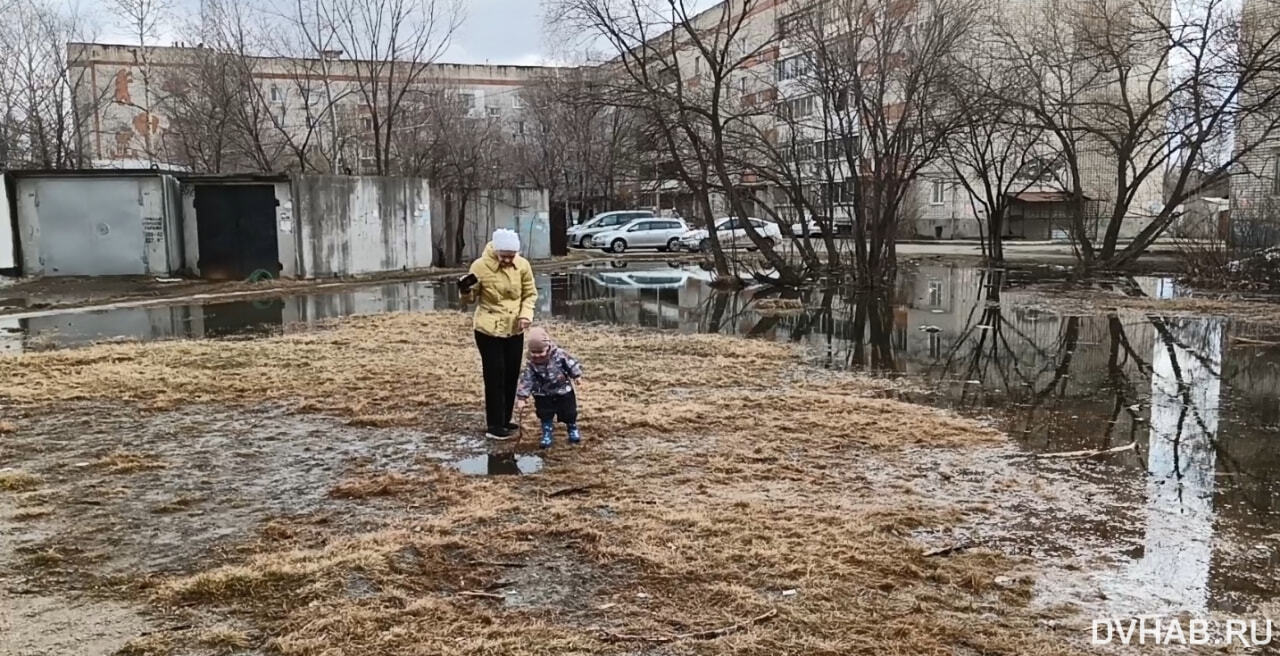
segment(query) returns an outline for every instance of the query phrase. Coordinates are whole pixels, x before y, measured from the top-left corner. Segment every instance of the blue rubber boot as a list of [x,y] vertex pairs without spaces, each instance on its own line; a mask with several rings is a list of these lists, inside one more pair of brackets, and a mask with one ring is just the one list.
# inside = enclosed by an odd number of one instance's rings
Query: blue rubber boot
[[568,440],[570,444],[579,444],[581,441],[581,435],[578,427],[575,423],[568,426]]
[[554,422],[550,419],[542,421],[542,434],[540,444],[542,448],[550,448],[553,444]]

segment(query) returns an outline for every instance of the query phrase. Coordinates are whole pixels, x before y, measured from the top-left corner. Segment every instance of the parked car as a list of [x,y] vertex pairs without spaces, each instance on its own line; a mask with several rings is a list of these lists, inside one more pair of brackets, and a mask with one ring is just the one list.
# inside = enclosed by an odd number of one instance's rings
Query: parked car
[[806,229],[809,237],[814,238],[822,237],[824,233],[824,226],[820,222],[810,220],[791,224],[791,233],[797,238],[802,238],[806,233]]
[[[736,217],[725,217],[717,220],[715,225],[719,241],[724,248],[743,248],[754,251],[755,247],[743,224],[744,220]],[[703,252],[710,248],[709,232],[705,229],[689,230],[681,235],[677,245],[678,249],[693,252]],[[744,221],[750,221],[760,235],[770,243],[775,244],[781,239],[781,229],[774,223],[755,218],[748,218]]]
[[655,212],[644,210],[627,210],[625,211],[614,211],[598,214],[585,222],[571,227],[567,229],[568,240],[571,245],[586,249],[591,246],[591,239],[599,232],[620,227],[634,220],[644,218],[651,218],[655,216]]
[[632,221],[615,229],[602,231],[595,234],[592,241],[593,246],[614,253],[621,253],[633,248],[654,248],[662,252],[674,249],[680,235],[688,231],[688,227],[683,220],[675,218],[646,218]]

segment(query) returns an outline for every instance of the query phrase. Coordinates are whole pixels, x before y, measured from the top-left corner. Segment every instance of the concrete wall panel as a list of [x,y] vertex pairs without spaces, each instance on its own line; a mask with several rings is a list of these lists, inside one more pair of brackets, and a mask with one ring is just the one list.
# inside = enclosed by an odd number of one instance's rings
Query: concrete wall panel
[[302,176],[294,179],[295,262],[297,276],[311,278],[362,274],[426,268],[432,263],[429,193],[426,181],[415,179],[366,177]]

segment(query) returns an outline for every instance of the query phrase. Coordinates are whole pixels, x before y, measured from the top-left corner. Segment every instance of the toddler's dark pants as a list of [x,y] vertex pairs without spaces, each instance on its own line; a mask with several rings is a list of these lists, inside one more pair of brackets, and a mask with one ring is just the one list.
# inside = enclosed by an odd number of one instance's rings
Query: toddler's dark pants
[[565,394],[554,396],[534,396],[536,415],[542,421],[556,419],[569,426],[576,425],[578,412],[575,393],[571,391]]

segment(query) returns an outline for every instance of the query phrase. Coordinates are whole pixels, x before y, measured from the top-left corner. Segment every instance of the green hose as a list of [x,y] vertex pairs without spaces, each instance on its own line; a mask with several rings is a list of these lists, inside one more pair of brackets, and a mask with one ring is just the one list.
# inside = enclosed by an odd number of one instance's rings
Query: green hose
[[246,280],[251,283],[256,283],[274,279],[274,275],[270,272],[264,269],[259,269],[251,273]]

